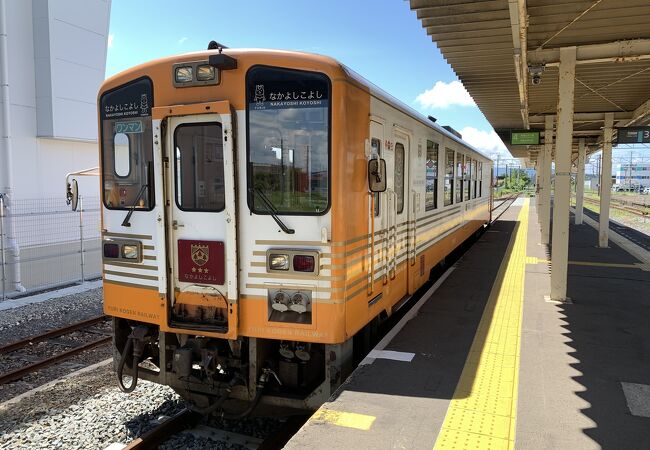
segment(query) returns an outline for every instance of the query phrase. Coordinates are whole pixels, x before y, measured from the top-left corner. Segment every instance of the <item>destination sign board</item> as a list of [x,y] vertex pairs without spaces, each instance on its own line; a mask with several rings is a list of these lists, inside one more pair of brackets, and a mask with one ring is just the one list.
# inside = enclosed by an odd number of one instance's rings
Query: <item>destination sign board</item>
[[134,133],[143,133],[143,125],[142,121],[138,120],[133,120],[135,121],[117,122],[115,124],[115,134],[123,133],[127,134]]
[[511,133],[511,145],[540,145],[540,131],[528,131],[530,130],[522,131],[516,131],[512,130]]
[[633,144],[650,143],[650,127],[628,127],[624,128],[618,128],[617,142],[618,144],[627,143]]

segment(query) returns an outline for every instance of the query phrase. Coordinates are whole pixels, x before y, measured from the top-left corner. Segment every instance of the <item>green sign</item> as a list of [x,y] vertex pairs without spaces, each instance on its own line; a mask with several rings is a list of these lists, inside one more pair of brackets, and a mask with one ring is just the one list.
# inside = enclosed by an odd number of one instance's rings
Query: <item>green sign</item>
[[115,124],[115,134],[123,133],[127,134],[132,133],[143,133],[143,125],[142,121],[138,120],[133,120],[135,121],[117,122]]
[[540,131],[511,131],[511,145],[540,145]]

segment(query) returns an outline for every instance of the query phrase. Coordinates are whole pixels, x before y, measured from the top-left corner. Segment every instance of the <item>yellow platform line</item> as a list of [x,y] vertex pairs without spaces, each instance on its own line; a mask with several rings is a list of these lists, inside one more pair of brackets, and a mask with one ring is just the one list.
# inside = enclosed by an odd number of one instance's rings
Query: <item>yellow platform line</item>
[[500,266],[461,375],[436,442],[434,449],[514,449],[519,370],[521,325],[524,285],[529,205],[529,199],[525,199],[512,234],[503,260]]
[[[581,261],[568,261],[569,265],[585,266],[598,267],[619,268],[636,269],[646,270],[645,264],[639,263],[611,263],[603,262]],[[536,264],[541,263],[548,264],[551,262],[548,260],[539,258],[532,256],[526,256],[526,264]]]

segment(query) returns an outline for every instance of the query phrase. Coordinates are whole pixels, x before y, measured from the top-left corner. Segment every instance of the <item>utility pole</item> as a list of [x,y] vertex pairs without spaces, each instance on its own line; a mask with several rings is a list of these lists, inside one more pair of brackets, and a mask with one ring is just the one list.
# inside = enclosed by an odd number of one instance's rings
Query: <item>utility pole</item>
[[[600,177],[601,173],[601,162],[602,154],[599,154],[597,162],[597,173]],[[598,194],[600,197],[601,193],[601,183],[599,182],[597,183],[598,187]],[[602,175],[600,178],[602,179]]]
[[500,154],[497,154],[497,159],[496,172],[496,176],[495,185],[499,184],[498,183],[499,170]]
[[629,178],[628,185],[631,189],[633,181],[632,172],[632,162],[633,152],[631,149],[630,153],[629,166]]

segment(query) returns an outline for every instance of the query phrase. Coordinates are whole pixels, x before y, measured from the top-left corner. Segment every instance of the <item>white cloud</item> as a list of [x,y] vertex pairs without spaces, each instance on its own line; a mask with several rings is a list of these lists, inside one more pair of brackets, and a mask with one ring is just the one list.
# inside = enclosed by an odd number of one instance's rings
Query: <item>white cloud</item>
[[188,37],[183,37],[178,40],[178,45],[181,45],[189,39]]
[[433,87],[424,91],[416,97],[416,102],[425,108],[446,108],[453,105],[466,106],[475,106],[475,103],[460,81],[454,81],[447,83],[438,80]]
[[114,36],[114,34],[109,34],[108,37],[108,44],[107,42],[108,48],[112,48],[113,44]]
[[468,126],[463,128],[460,132],[464,140],[476,148],[486,153],[488,156],[493,157],[499,156],[510,158],[511,156],[508,150],[495,131],[484,131]]

